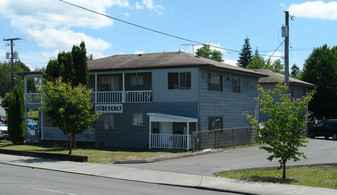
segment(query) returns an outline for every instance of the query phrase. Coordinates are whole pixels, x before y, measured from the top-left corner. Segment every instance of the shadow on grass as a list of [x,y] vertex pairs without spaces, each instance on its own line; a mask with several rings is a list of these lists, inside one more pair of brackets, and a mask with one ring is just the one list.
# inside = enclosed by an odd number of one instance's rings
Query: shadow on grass
[[241,179],[243,180],[247,180],[261,182],[278,183],[284,184],[288,184],[296,182],[300,181],[299,180],[292,178],[288,178],[284,179],[280,177],[272,176],[260,176],[255,175],[251,176],[242,176]]

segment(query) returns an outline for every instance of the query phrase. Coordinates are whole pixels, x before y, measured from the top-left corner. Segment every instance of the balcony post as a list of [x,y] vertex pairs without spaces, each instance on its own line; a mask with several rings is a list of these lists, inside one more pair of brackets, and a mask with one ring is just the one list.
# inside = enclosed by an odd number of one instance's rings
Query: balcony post
[[24,86],[25,102],[25,121],[26,131],[26,135],[25,142],[27,142],[28,131],[27,124],[27,76],[25,73],[24,78]]
[[126,101],[126,99],[125,94],[126,96],[125,91],[125,73],[122,73],[122,103],[125,103]]
[[[40,138],[42,142],[44,139],[44,120],[43,111],[41,111],[41,117],[40,126],[41,124],[40,130],[41,138]],[[41,88],[43,87],[43,77],[42,75],[40,76]],[[42,95],[41,93],[40,100],[41,98],[41,104],[43,100],[42,99]]]
[[187,145],[186,149],[189,150],[190,148],[189,149],[190,145],[190,140],[189,137],[190,139],[189,132],[190,128],[189,130],[190,126],[189,128],[189,121],[187,121],[187,138],[186,136],[187,140]]
[[96,105],[97,101],[97,79],[98,81],[97,77],[97,73],[95,73],[95,87],[94,94],[95,92],[94,97],[95,101],[94,102]]
[[152,126],[151,128],[152,124],[151,117],[150,115],[149,119],[150,117],[149,122],[149,149],[151,149],[151,143],[152,145],[151,140],[152,136],[151,133]]

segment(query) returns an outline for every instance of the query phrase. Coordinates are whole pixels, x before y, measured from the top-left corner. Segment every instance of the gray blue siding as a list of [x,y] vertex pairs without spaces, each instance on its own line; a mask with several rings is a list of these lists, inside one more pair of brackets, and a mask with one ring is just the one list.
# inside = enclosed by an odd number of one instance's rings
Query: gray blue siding
[[[197,102],[198,100],[198,68],[176,68],[174,69],[161,69],[153,70],[152,73],[152,78],[153,102]],[[168,73],[170,72],[191,72],[191,88],[189,89],[168,89]]]
[[[149,141],[149,118],[146,113],[155,112],[170,114],[193,117],[197,117],[197,102],[159,102],[161,103],[143,104],[124,104],[123,113],[119,114],[115,114],[115,130],[104,130],[103,115],[95,122],[96,145],[103,146],[115,147],[138,148],[147,148]],[[143,126],[132,126],[132,114],[136,112],[139,113],[139,112],[143,113]]]
[[[208,130],[208,116],[223,116],[223,128],[238,127],[242,127],[250,125],[248,121],[243,114],[246,111],[251,114],[255,115],[255,112],[257,104],[254,100],[255,97],[257,97],[257,77],[249,77],[242,75],[234,75],[229,73],[223,72],[219,72],[208,70],[201,70],[200,89],[200,119],[199,117],[200,130]],[[208,90],[208,74],[219,74],[223,76],[223,91],[216,91]],[[232,92],[232,76],[237,76],[241,78],[241,92],[238,93]],[[252,79],[254,83],[253,84],[253,88],[248,88],[248,79]]]

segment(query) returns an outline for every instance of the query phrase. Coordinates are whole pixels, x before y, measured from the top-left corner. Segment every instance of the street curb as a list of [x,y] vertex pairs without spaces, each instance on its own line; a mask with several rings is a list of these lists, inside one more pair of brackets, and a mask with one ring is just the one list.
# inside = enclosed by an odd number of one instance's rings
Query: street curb
[[88,157],[87,156],[75,155],[62,154],[54,153],[36,152],[28,151],[15,150],[5,149],[1,149],[0,147],[0,153],[4,154],[13,155],[26,156],[42,158],[48,159],[59,160],[64,160],[78,162],[86,162],[88,161]]
[[135,182],[142,183],[153,184],[160,185],[177,187],[181,187],[195,189],[205,190],[219,192],[223,192],[239,194],[253,195],[257,195],[259,194],[245,192],[237,190],[237,191],[232,190],[220,189],[218,188],[204,187],[199,184],[200,185],[192,185],[176,184],[164,183],[156,182],[142,181],[131,179],[127,179],[115,177],[111,177],[93,174],[85,173],[80,173],[71,171],[59,170],[50,168],[46,168],[36,167],[29,165],[21,165],[9,163],[0,162],[0,164],[4,164],[5,165],[21,167],[34,169],[38,169],[42,170],[58,172],[63,173],[73,174],[87,176],[105,178],[110,179],[114,179],[118,180]]
[[[273,170],[279,168],[279,166],[269,166],[265,167],[261,167],[249,168],[239,169],[223,171],[213,173],[213,175],[225,173],[230,172],[248,171],[251,170]],[[337,166],[337,163],[317,163],[313,164],[309,164],[295,165],[287,165],[286,168],[290,168],[305,167],[322,166]]]
[[202,150],[204,151],[190,153],[177,155],[164,157],[154,158],[139,160],[128,160],[118,161],[114,161],[113,164],[132,164],[145,163],[149,163],[161,161],[175,159],[184,158],[189,157],[202,155],[216,153],[225,151],[222,149],[210,149],[208,150]]

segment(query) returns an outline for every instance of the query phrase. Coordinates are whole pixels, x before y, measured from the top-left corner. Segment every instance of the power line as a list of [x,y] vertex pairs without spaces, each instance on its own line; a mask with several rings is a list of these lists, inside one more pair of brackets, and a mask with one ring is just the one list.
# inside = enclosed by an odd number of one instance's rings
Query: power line
[[[178,36],[167,33],[149,28],[144,26],[133,23],[105,14],[95,11],[91,9],[74,4],[63,0],[58,0],[62,2],[78,8],[94,13],[111,19],[134,26],[140,28],[153,32],[167,36],[178,39],[193,43],[205,45],[210,45],[197,41],[196,41]],[[220,49],[223,49],[234,52],[238,52],[239,53],[241,51],[225,48],[216,46],[212,46],[212,47]]]
[[[271,56],[272,58],[274,54],[284,42],[284,41],[279,44],[279,45],[272,53],[269,57],[268,59],[271,59]],[[284,57],[282,56],[274,56],[275,57]]]

